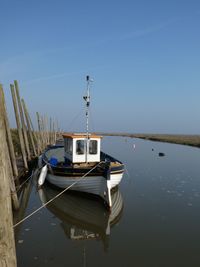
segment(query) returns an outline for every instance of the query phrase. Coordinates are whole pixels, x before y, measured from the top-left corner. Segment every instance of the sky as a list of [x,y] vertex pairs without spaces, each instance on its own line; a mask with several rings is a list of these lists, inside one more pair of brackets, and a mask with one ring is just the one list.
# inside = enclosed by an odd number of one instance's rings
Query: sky
[[58,121],[60,128],[65,131],[85,131],[85,114],[83,96],[86,90],[85,76],[90,75],[93,79],[91,87],[91,99],[90,122],[90,131],[145,133],[200,134],[200,0],[194,0],[101,0],[33,0],[0,0],[0,82],[4,88],[11,127],[15,127],[15,122],[10,91],[10,84],[17,79],[19,83],[21,95],[25,100],[35,126],[36,124],[36,112]]

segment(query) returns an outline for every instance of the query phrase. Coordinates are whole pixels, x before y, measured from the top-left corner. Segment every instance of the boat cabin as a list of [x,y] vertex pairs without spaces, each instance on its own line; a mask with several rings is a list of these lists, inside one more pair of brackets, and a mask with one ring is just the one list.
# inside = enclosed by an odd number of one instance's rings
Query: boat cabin
[[100,162],[100,145],[102,136],[94,135],[96,134],[91,134],[87,135],[83,133],[75,133],[71,134],[63,134],[65,153],[65,159],[73,163],[85,163],[96,162]]

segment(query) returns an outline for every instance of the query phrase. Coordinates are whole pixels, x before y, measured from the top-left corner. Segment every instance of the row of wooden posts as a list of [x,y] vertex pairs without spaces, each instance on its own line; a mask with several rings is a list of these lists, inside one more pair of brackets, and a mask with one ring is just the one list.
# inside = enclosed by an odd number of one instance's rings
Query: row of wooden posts
[[[18,134],[21,153],[20,159],[16,157],[7,111],[3,87],[0,83],[0,209],[1,213],[0,226],[0,266],[5,267],[3,266],[16,267],[16,258],[14,238],[12,209],[18,210],[20,204],[18,198],[16,188],[19,183],[20,176],[24,175],[28,170],[29,163],[33,158],[37,158],[47,146],[56,143],[58,136],[58,126],[56,127],[52,119],[48,120],[47,116],[41,116],[38,112],[36,113],[38,126],[38,130],[35,132],[33,125],[28,109],[24,100],[20,98],[19,86],[16,80],[10,86]],[[23,161],[23,167],[19,169],[18,162]]]

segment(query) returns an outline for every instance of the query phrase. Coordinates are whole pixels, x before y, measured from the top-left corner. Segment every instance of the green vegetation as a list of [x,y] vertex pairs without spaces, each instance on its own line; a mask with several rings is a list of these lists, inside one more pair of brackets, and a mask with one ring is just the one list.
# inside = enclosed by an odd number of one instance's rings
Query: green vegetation
[[[18,134],[18,130],[16,129],[11,129],[11,133],[14,149],[15,153],[17,154],[15,155],[21,154],[21,148]],[[28,134],[28,141],[30,145],[31,143],[30,136]],[[33,136],[34,142],[36,142],[35,137],[34,138]],[[32,149],[32,147],[29,148]]]
[[17,129],[11,129],[11,134],[13,142],[15,153],[17,154],[21,153],[21,151],[19,139],[18,133]]
[[[192,146],[199,147],[200,147],[200,135],[185,135],[165,134],[139,134],[121,133],[100,133],[101,135],[110,136],[122,136],[126,137],[137,138],[154,141],[166,142],[179,144]],[[14,147],[14,149],[16,153],[21,153],[19,139],[17,129],[11,129],[11,133]]]

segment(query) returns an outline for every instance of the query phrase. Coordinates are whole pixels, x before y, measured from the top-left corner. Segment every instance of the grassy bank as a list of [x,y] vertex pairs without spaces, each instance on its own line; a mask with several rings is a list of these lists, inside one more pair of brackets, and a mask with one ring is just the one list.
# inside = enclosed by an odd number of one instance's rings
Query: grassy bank
[[[127,137],[144,139],[154,141],[166,142],[179,144],[192,146],[199,147],[200,147],[200,135],[185,135],[165,134],[140,134],[122,133],[100,133],[101,135],[110,136],[122,136]],[[20,153],[20,147],[17,129],[12,129],[11,132],[14,146],[15,152]]]
[[17,129],[11,129],[11,134],[14,147],[15,153],[17,154],[21,153],[21,151],[19,139],[18,133]]
[[179,144],[192,146],[199,147],[200,147],[200,135],[183,135],[165,134],[139,134],[121,133],[104,133],[101,135],[114,136],[124,136],[126,137],[139,138],[154,141],[166,142]]

